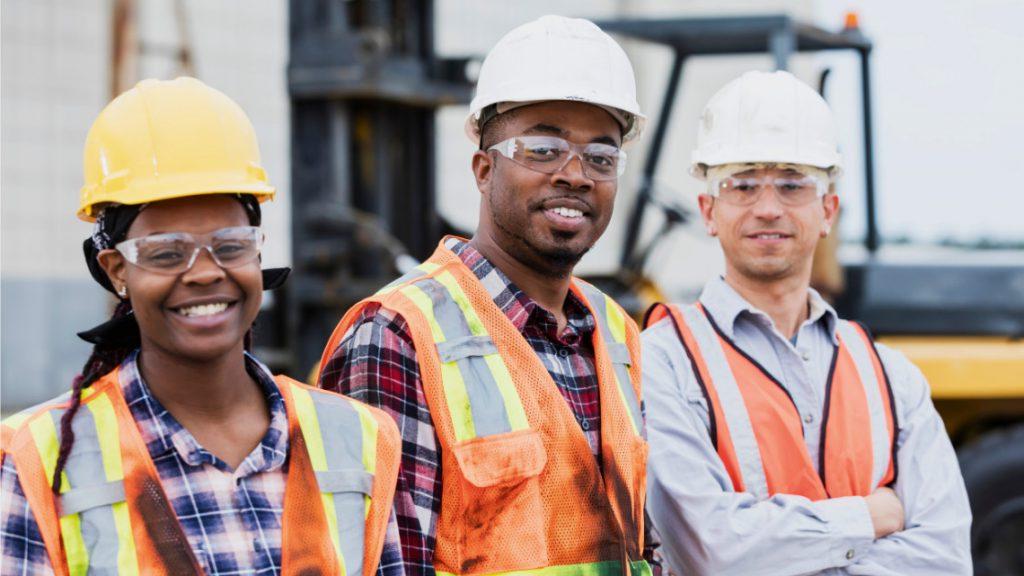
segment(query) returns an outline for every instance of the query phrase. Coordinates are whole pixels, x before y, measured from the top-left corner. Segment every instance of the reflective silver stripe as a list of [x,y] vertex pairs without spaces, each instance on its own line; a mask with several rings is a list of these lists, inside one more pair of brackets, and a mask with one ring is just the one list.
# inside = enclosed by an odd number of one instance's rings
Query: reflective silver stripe
[[315,473],[319,484],[322,480],[327,483],[319,485],[321,492],[334,493],[334,502],[340,548],[348,575],[358,575],[362,573],[365,532],[365,505],[364,492],[360,490],[336,490],[342,482],[342,478],[352,471],[359,471],[368,476],[364,468],[362,451],[363,447],[362,437],[363,433],[358,413],[344,397],[311,391],[310,395],[316,410],[328,471]]
[[[71,424],[75,439],[64,469],[71,490],[92,494],[96,496],[110,496],[105,493],[109,484],[105,472],[95,420],[91,410],[84,406],[76,414]],[[76,505],[85,507],[79,513],[82,541],[89,556],[89,574],[116,574],[118,570],[118,554],[120,543],[112,506],[115,502],[96,502],[91,504],[79,501]],[[61,511],[62,517],[72,513]],[[59,430],[59,420],[55,420],[57,425]],[[55,411],[54,417],[59,418]]]
[[512,428],[503,397],[483,355],[497,353],[497,348],[489,336],[473,334],[462,311],[445,286],[433,279],[426,279],[416,283],[417,287],[430,297],[436,321],[444,335],[445,341],[437,344],[442,362],[456,362],[464,383],[469,401],[476,436],[481,437],[510,432]]
[[102,484],[71,489],[60,495],[60,512],[61,516],[71,515],[92,508],[126,501],[124,481],[115,481]]
[[752,494],[760,501],[768,498],[767,484],[761,456],[750,418],[741,393],[723,349],[723,344],[703,312],[693,305],[681,307],[683,318],[692,333],[707,366],[712,382],[706,383],[717,391],[720,406],[729,428],[729,433],[740,467],[746,491]]
[[315,472],[319,489],[324,493],[358,492],[371,497],[374,475],[361,469],[333,470]]
[[416,267],[391,282],[380,289],[379,289],[378,293],[387,292],[409,281],[425,276],[426,272],[418,267]]
[[841,342],[850,353],[864,389],[870,417],[873,464],[870,489],[874,489],[881,481],[889,467],[891,452],[890,438],[886,422],[887,403],[882,399],[876,374],[871,358],[872,351],[868,350],[866,343],[853,325],[847,321],[841,319],[836,326]]
[[629,374],[629,368],[632,362],[627,345],[615,339],[609,325],[606,295],[584,281],[576,283],[583,292],[594,312],[601,335],[605,345],[605,349],[613,366],[618,385],[626,402],[627,408],[637,431],[643,431],[643,422],[639,402]]

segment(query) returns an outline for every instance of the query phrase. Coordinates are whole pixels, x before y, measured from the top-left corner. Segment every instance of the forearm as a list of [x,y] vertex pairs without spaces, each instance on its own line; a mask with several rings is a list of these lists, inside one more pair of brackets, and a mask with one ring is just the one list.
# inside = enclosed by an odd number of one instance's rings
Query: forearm
[[813,502],[799,496],[778,496],[758,503],[752,495],[725,491],[709,492],[700,489],[686,496],[676,490],[666,490],[656,481],[650,492],[652,515],[662,539],[662,554],[670,564],[685,573],[727,575],[767,575],[778,576],[814,573],[831,568],[848,566],[867,551],[873,539],[871,523],[861,498],[845,498]]
[[866,555],[848,569],[850,574],[863,575],[925,574],[941,576],[971,574],[970,537],[971,514],[957,459],[940,418],[932,405],[927,384],[919,371],[903,358],[890,350],[879,347],[890,375],[900,415],[900,432],[897,445],[897,454],[899,475],[894,488],[905,509],[905,529],[874,542]]

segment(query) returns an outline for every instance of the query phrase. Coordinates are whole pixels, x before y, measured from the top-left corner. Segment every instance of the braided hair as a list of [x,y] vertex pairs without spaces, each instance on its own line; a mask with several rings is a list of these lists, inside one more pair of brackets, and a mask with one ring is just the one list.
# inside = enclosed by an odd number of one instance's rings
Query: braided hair
[[[111,248],[125,239],[132,223],[146,205],[138,205],[112,205],[107,207],[98,215],[92,236],[83,242],[83,251],[91,276],[104,288],[119,297],[119,301],[108,321],[92,329],[78,334],[82,339],[94,344],[91,354],[84,364],[80,374],[73,379],[70,405],[61,417],[58,456],[52,479],[53,494],[60,494],[61,478],[74,441],[73,420],[80,407],[83,392],[98,380],[118,367],[140,344],[139,330],[130,301],[125,297],[118,295],[106,273],[100,265],[97,258],[100,251]],[[235,196],[245,209],[251,225],[259,226],[261,222],[261,213],[258,200],[252,195]],[[253,339],[251,327],[244,339],[245,349],[250,351]]]

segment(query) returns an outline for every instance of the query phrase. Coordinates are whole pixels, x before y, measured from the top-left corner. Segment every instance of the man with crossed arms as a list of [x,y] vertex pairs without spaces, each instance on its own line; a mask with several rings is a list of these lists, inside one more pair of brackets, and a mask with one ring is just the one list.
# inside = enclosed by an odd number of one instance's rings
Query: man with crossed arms
[[970,574],[970,510],[954,451],[930,399],[927,380],[901,353],[876,344],[861,326],[844,320],[809,286],[813,253],[818,240],[829,234],[840,204],[833,185],[841,167],[833,121],[828,105],[818,94],[786,72],[749,72],[725,86],[709,102],[703,114],[691,173],[708,183],[698,202],[707,232],[720,240],[726,263],[725,275],[709,282],[695,305],[652,308],[642,340],[650,446],[648,509],[662,540],[662,553],[675,573],[727,575],[866,574],[919,575]]

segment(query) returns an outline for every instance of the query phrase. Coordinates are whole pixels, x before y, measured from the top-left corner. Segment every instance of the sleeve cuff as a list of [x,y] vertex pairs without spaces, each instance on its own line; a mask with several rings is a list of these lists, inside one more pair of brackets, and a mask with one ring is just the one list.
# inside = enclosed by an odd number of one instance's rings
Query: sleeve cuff
[[856,562],[867,552],[874,540],[874,529],[865,500],[860,497],[842,497],[816,502],[817,512],[825,522],[832,536],[833,543],[829,552],[835,566],[844,567]]

